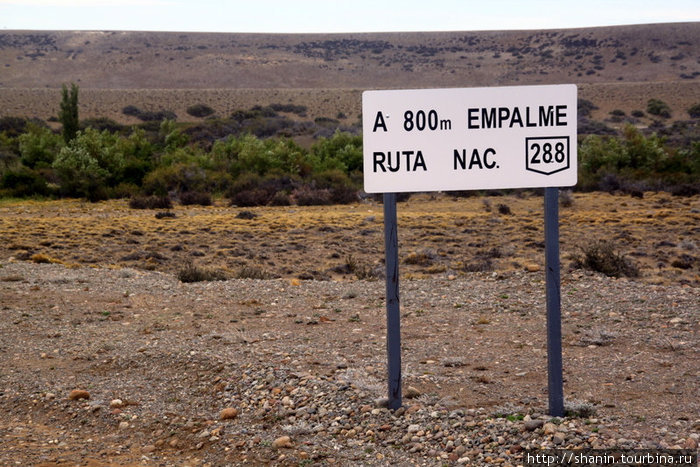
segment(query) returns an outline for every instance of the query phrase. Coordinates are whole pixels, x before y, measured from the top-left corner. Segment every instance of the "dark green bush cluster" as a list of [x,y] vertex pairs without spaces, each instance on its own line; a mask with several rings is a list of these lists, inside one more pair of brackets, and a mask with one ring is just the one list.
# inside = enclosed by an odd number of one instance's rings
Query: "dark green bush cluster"
[[667,103],[661,100],[657,99],[650,99],[647,104],[647,112],[652,115],[659,116],[665,118],[671,118],[671,110]]
[[144,110],[132,105],[128,105],[122,109],[122,113],[128,116],[132,116],[137,118],[144,122],[159,122],[165,120],[176,120],[177,118],[176,114],[169,110],[164,110],[152,111]]
[[[360,185],[362,165],[361,137],[339,131],[327,138],[319,137],[310,148],[304,148],[289,137],[277,136],[262,138],[249,133],[222,136],[214,135],[211,142],[204,144],[185,130],[185,126],[170,120],[134,127],[128,130],[120,126],[111,131],[111,121],[95,120],[95,124],[103,129],[84,126],[68,143],[57,133],[45,126],[21,119],[3,118],[0,123],[0,196],[54,196],[81,197],[94,201],[116,197],[129,197],[134,208],[163,208],[154,204],[154,200],[170,196],[184,204],[212,205],[212,194],[228,196],[233,203],[241,206],[270,205],[347,203],[355,200]],[[237,112],[228,122],[264,133],[274,127],[280,118],[271,107],[255,107],[250,110]],[[222,121],[213,120],[210,126],[215,127]]]
[[678,186],[687,184],[696,185],[700,179],[700,142],[694,140],[689,147],[676,148],[666,145],[665,138],[654,134],[647,136],[633,126],[628,125],[623,128],[621,137],[590,135],[584,138],[579,147],[579,182],[577,186],[585,190],[624,191],[637,191],[671,189]]
[[202,118],[207,117],[214,114],[214,110],[209,106],[205,104],[196,104],[189,106],[186,110],[187,113],[192,116]]

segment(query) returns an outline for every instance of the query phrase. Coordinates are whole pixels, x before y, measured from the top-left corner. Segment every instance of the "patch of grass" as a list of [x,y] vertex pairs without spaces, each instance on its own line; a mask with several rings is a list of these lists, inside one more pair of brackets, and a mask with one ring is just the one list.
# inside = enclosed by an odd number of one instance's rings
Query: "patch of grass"
[[223,272],[199,267],[195,265],[192,261],[188,260],[177,273],[177,277],[181,282],[186,283],[209,281],[223,280],[227,279]]
[[58,259],[52,257],[41,253],[37,253],[30,256],[29,260],[35,263],[42,264],[47,264],[51,263],[58,264],[62,264],[62,261]]
[[351,255],[346,258],[346,263],[347,269],[353,274],[360,280],[365,280],[376,279],[377,275],[370,265],[361,262],[357,260],[354,256]]
[[271,279],[272,275],[268,272],[261,268],[254,266],[250,266],[246,265],[241,268],[236,274],[236,278],[241,279],[253,279],[264,280]]
[[640,275],[638,267],[634,263],[619,252],[613,242],[608,240],[598,240],[592,242],[585,246],[580,248],[580,253],[573,255],[574,267],[588,269],[593,271],[602,273],[610,277],[637,277]]

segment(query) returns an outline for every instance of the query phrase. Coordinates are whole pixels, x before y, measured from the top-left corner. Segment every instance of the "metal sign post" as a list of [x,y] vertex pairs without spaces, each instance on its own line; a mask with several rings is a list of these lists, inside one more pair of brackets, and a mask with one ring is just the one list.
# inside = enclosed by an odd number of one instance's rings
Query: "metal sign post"
[[397,410],[402,404],[401,379],[401,348],[400,325],[399,279],[398,256],[398,231],[396,209],[396,193],[386,193],[383,195],[384,211],[385,248],[386,280],[387,343],[388,369],[388,408]]
[[558,417],[564,416],[563,383],[561,330],[560,289],[559,224],[558,201],[559,188],[547,187],[545,191],[544,205],[545,219],[545,254],[546,288],[547,336],[548,373],[549,414]]

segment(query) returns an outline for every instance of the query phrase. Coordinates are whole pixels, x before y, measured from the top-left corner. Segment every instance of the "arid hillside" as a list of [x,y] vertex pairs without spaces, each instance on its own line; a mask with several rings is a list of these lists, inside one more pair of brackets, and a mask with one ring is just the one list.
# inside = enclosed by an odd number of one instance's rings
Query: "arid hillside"
[[235,34],[136,32],[5,32],[0,35],[0,61],[4,69],[0,84],[4,87],[60,87],[61,83],[75,81],[85,88],[121,89],[126,88],[348,88],[426,86],[479,86],[573,82],[580,83],[693,80],[700,76],[699,54],[700,23],[684,23],[563,30],[492,32],[394,33],[360,34]]
[[[151,108],[172,110],[181,118],[190,118],[183,110],[193,103],[206,102],[223,115],[253,103],[290,102],[307,104],[310,116],[333,116],[339,111],[354,119],[359,111],[359,91],[368,88],[459,87],[565,83],[581,84],[582,96],[598,104],[602,116],[616,107],[626,111],[644,108],[647,99],[653,97],[668,100],[676,118],[687,118],[685,107],[700,99],[700,23],[678,23],[563,30],[345,34],[240,34],[133,32],[5,31],[0,34],[0,114],[45,118],[56,114],[56,91],[63,83],[76,82],[84,92],[85,117],[105,116],[126,120],[120,113],[122,106],[144,104]],[[308,91],[323,90],[322,97]],[[177,95],[163,100],[163,93]]]

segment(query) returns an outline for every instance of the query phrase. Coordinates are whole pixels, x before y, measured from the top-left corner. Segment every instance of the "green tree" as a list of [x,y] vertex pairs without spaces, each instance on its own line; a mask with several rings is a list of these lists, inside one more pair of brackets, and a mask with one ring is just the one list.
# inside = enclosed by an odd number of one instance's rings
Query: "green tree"
[[61,149],[52,165],[59,177],[62,194],[70,196],[81,196],[93,201],[108,198],[108,187],[112,187],[121,182],[125,161],[123,138],[105,131],[101,132],[88,127],[83,131],[79,132],[73,141]]
[[65,83],[62,87],[62,98],[60,106],[59,119],[63,126],[63,137],[65,142],[68,143],[76,137],[79,127],[78,100],[78,87],[75,83],[71,83],[70,93]]

